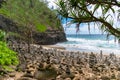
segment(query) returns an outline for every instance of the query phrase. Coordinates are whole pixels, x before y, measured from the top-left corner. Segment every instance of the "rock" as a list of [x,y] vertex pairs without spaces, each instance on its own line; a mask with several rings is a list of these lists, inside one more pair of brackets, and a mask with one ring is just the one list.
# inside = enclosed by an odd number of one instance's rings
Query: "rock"
[[0,75],[8,74],[8,72],[1,67],[3,66],[0,66]]
[[[119,80],[120,79],[119,66],[119,60],[114,63],[109,58],[106,54],[106,56],[101,56],[104,58],[100,60],[99,61],[98,55],[97,55],[93,53],[86,55],[86,53],[71,52],[67,51],[68,52],[55,49],[46,49],[42,48],[42,49],[37,46],[38,45],[31,44],[32,53],[27,53],[23,51],[23,52],[21,51],[22,49],[19,50],[20,53],[19,57],[21,62],[20,63],[19,67],[21,67],[24,72],[19,78],[22,80],[27,80],[35,78],[37,80],[49,80],[53,79],[60,80],[95,80],[110,80],[111,78],[115,80]],[[109,66],[108,63],[108,62],[110,62]],[[17,48],[19,48],[18,46]],[[24,77],[21,77],[22,76]]]
[[52,32],[54,31],[50,31],[47,33],[48,32],[44,33],[40,34],[42,33],[35,33],[33,36],[33,38],[36,44],[44,44],[49,45],[47,44],[51,45],[49,44],[54,44],[58,42],[62,42],[66,41],[65,33],[62,31]]
[[55,79],[57,75],[57,72],[53,69],[44,69],[42,70],[36,71],[34,75],[35,78],[39,80],[51,79]]
[[33,75],[29,73],[27,73],[22,76],[25,77],[33,78]]
[[91,69],[97,62],[97,60],[96,56],[92,51],[91,54],[89,56],[89,63]]
[[71,80],[71,78],[67,78],[64,80]]
[[61,75],[58,75],[56,78],[56,80],[63,80],[63,78],[61,78]]
[[120,80],[120,71],[117,75],[117,79]]
[[[49,29],[47,30],[45,31],[47,32],[41,33],[37,31],[33,31],[32,34],[32,38],[35,44],[48,44],[46,45],[50,44],[54,44],[58,42],[62,42],[66,41],[66,37],[64,32],[63,29],[59,30],[51,29],[50,31]],[[26,31],[26,28],[22,26],[16,25],[18,24],[9,19],[4,17],[5,16],[0,15],[0,29],[4,30],[2,31],[11,32],[18,33],[20,36],[25,37],[23,38],[21,38],[17,36],[12,36],[12,35],[7,38],[8,40],[17,41],[23,41],[28,42],[28,40],[25,40],[25,38],[27,39],[28,36],[26,35],[24,31]],[[61,27],[62,29],[62,26]]]
[[109,80],[111,79],[107,76],[101,76],[101,78],[99,79],[105,80]]
[[68,75],[72,74],[71,73],[69,66],[67,64],[66,70],[66,74]]
[[0,80],[4,80],[4,77],[0,75]]
[[16,70],[18,71],[22,71],[25,72],[26,68],[26,63],[24,62],[18,65]]
[[116,78],[115,74],[112,74],[111,77],[111,79],[116,79]]
[[61,76],[61,78],[65,79],[68,78],[73,79],[75,77],[72,73],[70,74],[65,74],[64,72]]
[[6,80],[14,80],[14,78],[5,78],[7,79],[3,79]]
[[74,77],[73,80],[80,80],[80,77]]
[[16,73],[14,72],[10,73],[9,74],[10,77],[15,77]]
[[27,77],[22,77],[16,80],[38,80],[36,79],[35,79]]
[[92,77],[88,78],[85,80],[96,80],[96,78]]

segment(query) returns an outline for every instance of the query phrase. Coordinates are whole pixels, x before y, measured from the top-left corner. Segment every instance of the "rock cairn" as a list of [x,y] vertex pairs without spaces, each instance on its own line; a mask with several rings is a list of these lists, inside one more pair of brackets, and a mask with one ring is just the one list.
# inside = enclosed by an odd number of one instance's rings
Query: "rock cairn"
[[95,54],[92,51],[91,53],[79,52],[66,51],[54,49],[44,49],[39,45],[35,45],[31,44],[31,49],[30,53],[27,53],[27,44],[23,43],[17,43],[13,44],[9,44],[10,48],[19,53],[20,64],[18,65],[16,70],[18,71],[22,71],[23,75],[21,75],[18,79],[14,77],[13,76],[13,80],[120,80],[120,58],[118,57],[116,57],[116,55],[112,53],[109,55],[103,55],[102,52]]

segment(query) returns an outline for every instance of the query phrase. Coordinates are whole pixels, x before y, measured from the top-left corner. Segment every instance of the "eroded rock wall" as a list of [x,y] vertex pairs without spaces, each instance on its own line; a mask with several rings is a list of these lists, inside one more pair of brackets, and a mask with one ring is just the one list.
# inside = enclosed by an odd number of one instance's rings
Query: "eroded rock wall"
[[[33,43],[38,44],[44,44],[42,45],[46,44],[44,45],[48,44],[46,45],[50,44],[54,44],[58,42],[62,42],[66,41],[66,37],[64,31],[62,30],[53,30],[55,29],[51,30],[51,28],[49,31],[49,28],[46,32],[42,33],[34,31],[33,30],[32,35]],[[15,23],[11,20],[2,16],[1,14],[0,17],[0,29],[1,29],[7,32],[11,32],[19,34],[21,36],[14,36],[16,35],[9,36],[9,38],[7,39],[12,40],[20,41],[20,40],[24,41],[28,41],[28,37],[24,35],[26,34],[26,28],[22,26],[17,26],[19,25]]]

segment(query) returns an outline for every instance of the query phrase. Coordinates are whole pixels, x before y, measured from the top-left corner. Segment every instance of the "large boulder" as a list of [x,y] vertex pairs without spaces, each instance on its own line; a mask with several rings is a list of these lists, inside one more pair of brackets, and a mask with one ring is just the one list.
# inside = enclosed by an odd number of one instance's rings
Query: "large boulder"
[[61,42],[66,41],[65,33],[62,31],[58,31],[52,30],[54,31],[51,31],[43,33],[36,33],[33,35],[34,43],[41,44],[54,44],[58,42]]

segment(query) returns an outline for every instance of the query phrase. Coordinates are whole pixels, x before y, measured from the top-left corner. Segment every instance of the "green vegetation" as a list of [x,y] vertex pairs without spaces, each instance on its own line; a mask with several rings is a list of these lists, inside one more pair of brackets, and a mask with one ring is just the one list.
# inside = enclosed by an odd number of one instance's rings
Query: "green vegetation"
[[[13,69],[8,66],[14,65],[18,65],[19,62],[18,59],[16,52],[13,51],[8,48],[6,42],[4,41],[5,37],[6,36],[4,31],[0,30],[0,66],[2,66],[2,68],[8,71],[12,71]],[[0,73],[1,75],[1,71]]]
[[[32,32],[35,31],[43,32],[47,30],[48,28],[55,29],[62,29],[61,24],[59,19],[57,19],[56,14],[55,12],[51,10],[47,7],[47,3],[41,0],[34,0],[36,1],[32,0],[8,0],[4,3],[3,3],[1,8],[0,9],[0,14],[3,15],[3,16],[8,18],[15,22],[18,26],[24,26],[24,27],[18,29],[24,30],[23,31],[25,35],[27,39],[28,37],[28,44],[29,42],[29,45],[32,40]],[[5,40],[6,33],[0,30],[0,65],[2,65],[5,69],[9,69],[5,66],[16,65],[19,63],[16,52],[13,51],[8,48],[6,43]],[[20,34],[14,33],[12,34],[16,34],[18,35]],[[8,35],[10,34],[9,32]]]
[[[57,18],[56,13],[47,7],[47,3],[42,0],[7,0],[6,3],[2,4],[2,8],[0,8],[0,14],[1,14],[6,17],[10,19],[18,25],[16,26],[20,26],[22,28],[18,28],[22,33],[23,36],[24,34],[24,40],[26,40],[28,44],[29,48],[28,46],[28,51],[30,51],[30,43],[33,43],[34,42],[33,38],[34,32],[44,32],[48,29],[62,30],[61,24],[59,19]],[[21,33],[17,32],[16,33],[20,34],[21,37]]]
[[[114,25],[114,23],[116,24],[115,16],[117,15],[118,17],[118,22],[120,19],[120,9],[119,11],[120,5],[120,1],[116,0],[58,0],[58,4],[57,2],[59,8],[58,9],[59,14],[66,18],[69,18],[74,19],[70,22],[75,23],[76,23],[77,31],[79,30],[79,27],[81,23],[87,23],[88,25],[88,30],[90,31],[90,24],[91,22],[95,24],[96,27],[96,24],[98,28],[104,32],[109,33],[107,34],[111,34],[115,36],[120,39],[120,31],[119,29],[120,27],[116,25]],[[94,27],[93,24],[91,27]]]
[[6,34],[4,31],[0,30],[0,41],[4,41]]
[[25,26],[29,29],[31,30],[31,28],[35,30],[36,29],[41,32],[43,32],[48,28],[46,27],[50,27],[56,29],[57,29],[61,27],[60,24],[60,23],[59,19],[56,18],[56,14],[48,8],[46,3],[42,1],[38,0],[33,1],[35,0],[9,0],[5,2],[7,3],[5,4],[3,4],[1,9],[0,10],[0,14],[4,15],[4,16],[9,18],[12,19],[12,20],[20,25]]
[[0,65],[9,65],[7,66],[12,65],[17,65],[18,63],[18,61],[17,54],[13,51],[8,48],[6,43],[1,41],[0,42]]

